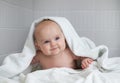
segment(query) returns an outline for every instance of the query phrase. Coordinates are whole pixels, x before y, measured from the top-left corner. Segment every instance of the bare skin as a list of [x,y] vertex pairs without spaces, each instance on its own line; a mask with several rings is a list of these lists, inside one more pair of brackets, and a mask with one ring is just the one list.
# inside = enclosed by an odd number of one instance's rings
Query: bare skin
[[48,20],[46,21],[44,21],[38,24],[35,29],[34,35],[35,41],[34,41],[36,49],[37,49],[36,54],[37,55],[33,58],[32,63],[32,64],[39,63],[42,68],[43,69],[47,69],[57,67],[63,67],[74,68],[74,69],[78,68],[77,64],[76,63],[77,60],[80,60],[81,62],[81,67],[84,69],[88,67],[93,61],[91,58],[85,57],[79,57],[74,55],[67,45],[65,41],[65,39],[64,35],[61,30],[59,26],[55,22]]

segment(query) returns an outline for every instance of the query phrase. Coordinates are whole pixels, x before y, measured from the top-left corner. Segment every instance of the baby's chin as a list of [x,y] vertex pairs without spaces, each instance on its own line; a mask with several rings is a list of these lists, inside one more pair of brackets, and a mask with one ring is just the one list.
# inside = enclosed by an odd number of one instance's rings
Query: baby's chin
[[57,56],[55,57],[60,56],[62,55],[62,52],[56,52],[52,53],[48,55],[45,56],[49,56],[54,57]]

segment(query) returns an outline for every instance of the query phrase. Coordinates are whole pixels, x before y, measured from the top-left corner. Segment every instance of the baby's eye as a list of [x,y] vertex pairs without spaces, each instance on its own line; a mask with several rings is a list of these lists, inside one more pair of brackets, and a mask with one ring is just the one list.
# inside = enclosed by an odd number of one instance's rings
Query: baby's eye
[[44,42],[45,44],[50,42],[51,41],[46,41]]
[[55,40],[59,40],[60,38],[61,37],[56,37]]

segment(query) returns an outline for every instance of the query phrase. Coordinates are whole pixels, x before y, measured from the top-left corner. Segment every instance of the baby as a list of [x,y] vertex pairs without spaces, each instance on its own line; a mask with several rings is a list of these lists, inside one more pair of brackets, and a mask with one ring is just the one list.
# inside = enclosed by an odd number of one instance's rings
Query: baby
[[59,25],[55,22],[49,19],[46,19],[42,21],[37,24],[36,24],[34,33],[33,38],[34,36],[34,42],[36,49],[36,54],[32,61],[32,64],[38,63],[41,67],[43,69],[45,69],[57,67],[57,68],[62,67],[66,67],[75,69],[80,68],[77,64],[77,61],[80,61],[81,67],[83,69],[87,68],[93,61],[91,58],[86,57],[82,57],[74,55],[70,49],[69,48],[67,44],[63,33]]

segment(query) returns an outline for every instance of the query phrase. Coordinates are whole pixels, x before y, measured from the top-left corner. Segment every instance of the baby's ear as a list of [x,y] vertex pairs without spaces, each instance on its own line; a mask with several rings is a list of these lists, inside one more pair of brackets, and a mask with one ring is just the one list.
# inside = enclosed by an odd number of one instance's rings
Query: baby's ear
[[35,39],[34,44],[37,51],[39,48],[37,41]]

